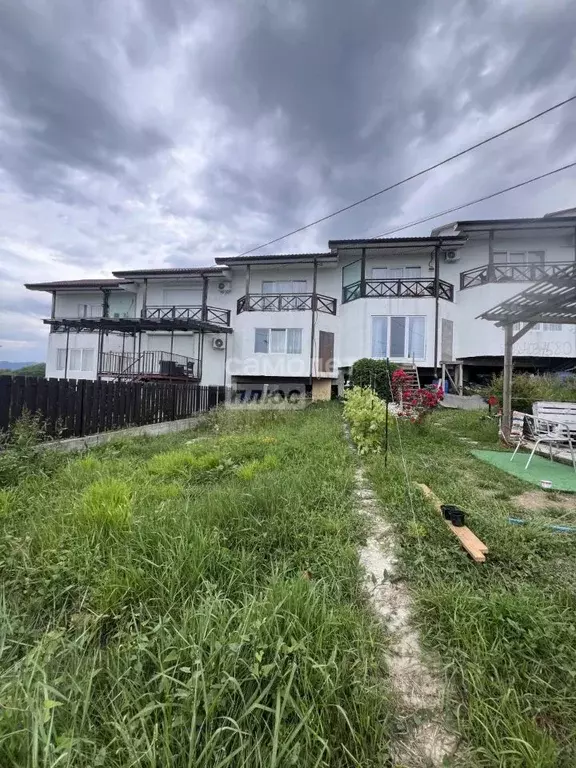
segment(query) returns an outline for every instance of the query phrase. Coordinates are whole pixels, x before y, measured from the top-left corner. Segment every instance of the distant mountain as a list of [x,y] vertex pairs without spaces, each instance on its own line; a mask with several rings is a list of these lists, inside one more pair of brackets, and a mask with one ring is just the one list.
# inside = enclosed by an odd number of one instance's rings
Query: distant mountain
[[10,361],[0,360],[0,369],[11,370],[23,368],[28,366],[37,364],[36,361],[22,362],[16,362]]
[[10,375],[12,374],[34,376],[45,376],[45,363],[31,362],[23,362],[0,361],[0,375]]

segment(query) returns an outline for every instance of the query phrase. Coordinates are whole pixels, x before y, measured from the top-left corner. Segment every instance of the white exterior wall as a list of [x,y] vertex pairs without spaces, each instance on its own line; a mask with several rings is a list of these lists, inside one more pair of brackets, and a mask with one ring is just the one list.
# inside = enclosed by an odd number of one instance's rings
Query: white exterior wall
[[[236,314],[237,300],[246,293],[246,266],[238,265],[219,275],[208,276],[208,306],[230,310],[233,333],[227,336],[227,351],[212,349],[213,334],[205,334],[202,384],[229,384],[234,376],[309,378],[311,371],[311,335],[312,313],[308,311],[269,312],[253,311]],[[429,368],[434,364],[435,299],[431,297],[415,298],[364,298],[342,304],[342,267],[360,259],[361,251],[341,251],[338,263],[318,263],[316,292],[337,299],[337,316],[316,312],[312,360],[312,375],[337,377],[337,368],[351,366],[359,357],[372,357],[372,317],[377,315],[396,316],[423,316],[426,324],[425,357],[416,364]],[[492,323],[476,319],[479,314],[528,287],[529,283],[491,283],[460,290],[460,273],[488,264],[488,234],[471,233],[468,242],[458,250],[459,260],[448,264],[440,254],[440,278],[454,285],[454,303],[440,298],[438,360],[442,359],[442,318],[453,321],[453,359],[499,356],[503,355],[503,332]],[[545,251],[545,262],[573,262],[574,244],[572,238],[552,233],[524,235],[495,232],[493,251]],[[576,326],[564,326],[562,331],[530,331],[516,344],[514,352],[520,357],[576,357]],[[147,284],[147,305],[202,304],[202,278],[149,278]],[[263,280],[306,280],[308,294],[313,289],[313,264],[252,264],[250,271],[250,294],[261,294]],[[254,353],[255,328],[302,328],[302,349],[300,354]],[[373,267],[421,266],[421,278],[433,280],[434,272],[430,268],[432,248],[425,252],[367,251],[366,278],[371,279]],[[57,292],[56,317],[77,317],[79,304],[102,304],[102,291]],[[111,306],[133,306],[135,316],[139,316],[144,300],[144,281],[138,279],[125,292],[111,291]],[[333,375],[318,371],[318,336],[320,331],[334,332],[335,368]],[[173,352],[191,357],[197,357],[199,336],[195,333],[175,333]],[[65,334],[52,334],[49,339],[47,376],[63,376],[56,369],[56,350],[65,345]],[[142,351],[170,350],[170,334],[149,333],[142,336]],[[70,334],[70,348],[94,348],[95,367],[98,333]],[[104,340],[104,351],[121,351],[122,337],[110,333]],[[95,371],[68,372],[69,377],[95,378]],[[231,280],[231,292],[220,292],[218,284],[223,280]],[[132,339],[126,338],[126,350],[132,351]],[[169,301],[180,296],[188,301]],[[396,362],[412,362],[406,358]]]

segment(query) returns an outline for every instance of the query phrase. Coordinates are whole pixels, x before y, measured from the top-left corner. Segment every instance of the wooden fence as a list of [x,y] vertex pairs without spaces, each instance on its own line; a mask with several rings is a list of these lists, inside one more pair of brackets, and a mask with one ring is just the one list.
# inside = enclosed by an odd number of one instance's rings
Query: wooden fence
[[199,385],[187,382],[129,382],[50,379],[21,376],[10,377],[0,377],[0,430],[5,430],[20,417],[25,409],[33,413],[40,413],[48,435],[64,437],[81,436],[132,426],[146,425],[185,418],[209,410],[225,400],[225,387]]

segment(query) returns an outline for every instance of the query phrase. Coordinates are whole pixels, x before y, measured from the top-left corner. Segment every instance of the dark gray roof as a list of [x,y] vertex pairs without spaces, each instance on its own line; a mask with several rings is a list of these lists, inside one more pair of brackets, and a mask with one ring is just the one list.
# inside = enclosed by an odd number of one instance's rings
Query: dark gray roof
[[143,277],[166,276],[171,274],[178,275],[202,276],[204,274],[221,274],[223,270],[219,267],[213,266],[205,266],[201,267],[196,267],[180,268],[176,267],[133,270],[119,270],[113,271],[114,275],[121,278],[130,277]]
[[335,255],[330,252],[319,252],[315,253],[299,253],[277,254],[250,254],[245,256],[223,257],[214,258],[217,264],[224,264],[228,265],[249,263],[263,261],[273,261],[277,262],[288,261],[311,261],[315,259],[322,260],[333,259]]
[[24,284],[28,290],[44,291],[51,291],[63,289],[86,289],[113,288],[121,286],[125,281],[114,279],[79,279],[81,280],[57,281],[53,282],[33,283]]
[[455,246],[464,243],[467,237],[459,235],[447,235],[449,236],[411,237],[371,238],[348,239],[338,240],[329,240],[329,246],[332,250],[341,247],[372,247],[376,248],[381,247],[401,247],[447,245]]
[[572,216],[551,216],[536,218],[521,218],[499,219],[475,220],[461,220],[447,223],[433,229],[432,232],[433,235],[447,228],[451,228],[455,230],[480,230],[504,228],[529,228],[533,229],[544,228],[548,229],[573,227],[576,223],[576,215]]

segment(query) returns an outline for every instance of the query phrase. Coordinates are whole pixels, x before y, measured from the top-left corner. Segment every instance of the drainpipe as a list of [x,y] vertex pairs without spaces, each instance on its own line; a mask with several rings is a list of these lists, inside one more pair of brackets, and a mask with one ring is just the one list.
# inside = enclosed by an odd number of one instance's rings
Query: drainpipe
[[438,379],[438,349],[439,327],[439,256],[440,246],[436,244],[434,254],[434,285],[435,307],[434,341],[434,377]]
[[317,300],[316,296],[317,292],[317,259],[314,259],[313,266],[313,279],[311,305],[311,325],[310,348],[310,369],[309,373],[310,383],[312,386],[313,372],[314,353],[315,339],[316,313],[316,304]]

